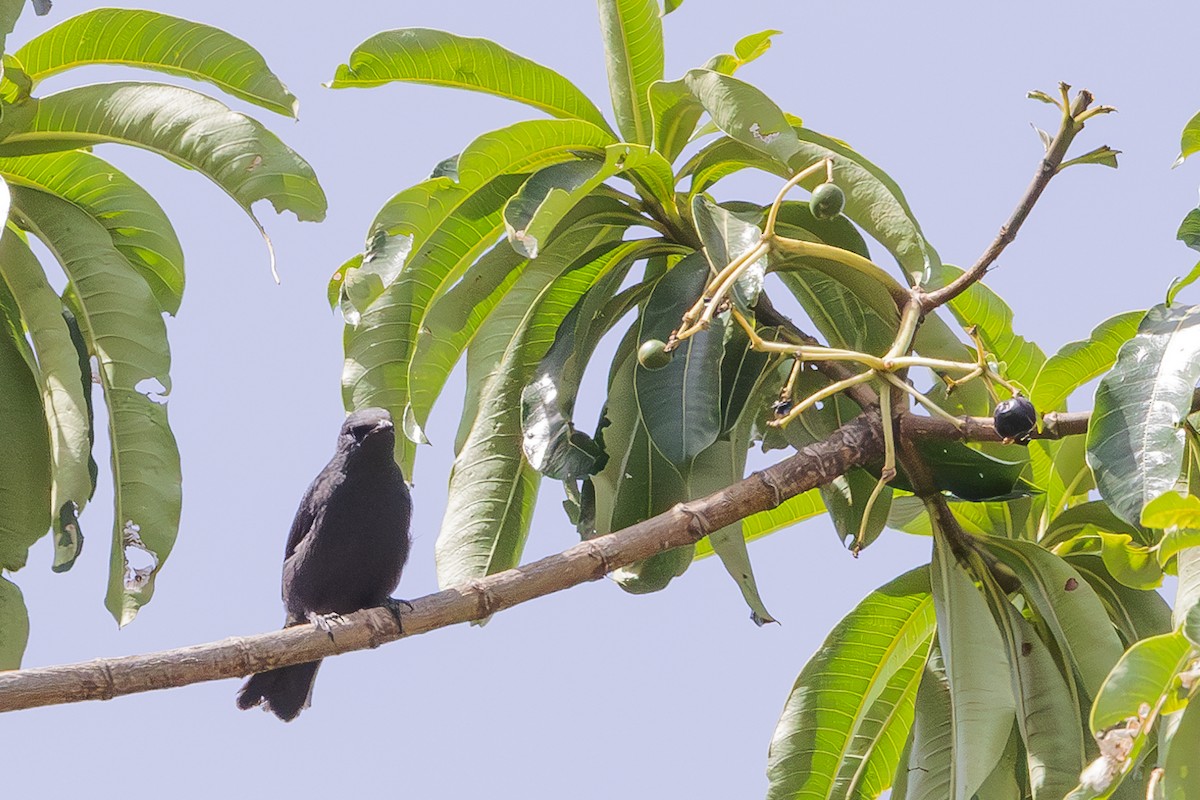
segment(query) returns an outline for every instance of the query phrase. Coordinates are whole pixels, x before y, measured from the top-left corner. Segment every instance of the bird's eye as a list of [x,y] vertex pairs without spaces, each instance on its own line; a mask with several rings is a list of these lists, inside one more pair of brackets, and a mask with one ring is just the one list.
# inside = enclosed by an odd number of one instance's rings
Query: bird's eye
[[351,432],[355,439],[355,440],[360,442],[364,440],[372,430],[372,426],[366,425],[361,425],[353,428]]

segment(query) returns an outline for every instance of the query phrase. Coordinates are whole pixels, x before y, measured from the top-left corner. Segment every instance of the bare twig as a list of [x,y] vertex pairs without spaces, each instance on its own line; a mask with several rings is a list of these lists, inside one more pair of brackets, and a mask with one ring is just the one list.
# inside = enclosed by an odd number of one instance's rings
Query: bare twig
[[[824,441],[805,448],[787,459],[707,497],[676,506],[669,511],[615,533],[578,544],[562,553],[413,601],[413,611],[404,614],[405,637],[447,626],[480,619],[509,607],[601,577],[618,568],[666,550],[698,541],[708,534],[753,513],[773,508],[791,497],[828,482],[848,470],[880,458],[884,450],[878,416],[869,412],[842,426]],[[161,652],[68,665],[0,673],[0,711],[98,699],[239,676],[381,645],[402,636],[389,610],[371,608],[348,616],[346,625],[335,626],[333,638],[310,625]]]

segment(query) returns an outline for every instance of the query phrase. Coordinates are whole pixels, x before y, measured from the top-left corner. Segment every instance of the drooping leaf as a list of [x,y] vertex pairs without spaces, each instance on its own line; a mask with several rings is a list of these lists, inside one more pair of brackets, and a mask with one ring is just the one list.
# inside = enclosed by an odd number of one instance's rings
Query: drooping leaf
[[1094,328],[1088,339],[1066,344],[1045,362],[1030,390],[1030,399],[1041,412],[1064,408],[1069,395],[1089,380],[1107,371],[1113,364],[1122,345],[1135,335],[1145,311],[1132,311],[1113,316]]
[[230,95],[286,116],[296,117],[298,101],[270,70],[262,56],[246,42],[218,28],[148,10],[103,8],[88,11],[59,24],[31,39],[15,53],[34,85],[51,76],[72,68],[97,64],[146,68],[214,84]]
[[1139,526],[1133,525],[1116,516],[1108,505],[1101,501],[1089,501],[1072,507],[1058,515],[1046,530],[1040,542],[1043,547],[1053,549],[1062,545],[1081,535],[1089,535],[1099,532],[1107,532],[1127,534],[1130,539],[1144,544],[1151,540],[1152,534]]
[[[721,430],[721,404],[720,365],[724,350],[724,322],[715,317],[711,326],[681,343],[674,353],[671,362],[661,369],[653,370],[638,365],[635,369],[634,388],[641,418],[654,445],[669,462],[682,469],[697,455],[715,441]],[[709,273],[709,267],[702,254],[694,253],[681,261],[657,283],[648,300],[639,324],[638,342],[654,339],[665,341],[679,325],[681,316],[699,297]]]
[[0,671],[19,669],[28,638],[29,630],[29,620],[22,593],[16,585],[0,575]]
[[521,395],[553,339],[555,331],[581,296],[615,263],[610,254],[618,243],[609,227],[585,229],[563,237],[524,272],[484,324],[471,347],[468,360],[469,395],[478,399],[465,409],[448,494],[450,498],[435,550],[440,584],[447,587],[516,566],[528,531],[540,476],[522,454]]
[[[762,232],[757,226],[740,219],[725,209],[712,203],[703,197],[695,197],[692,204],[692,215],[711,269],[716,273],[760,244]],[[764,255],[743,268],[729,295],[737,309],[745,316],[751,318],[765,279],[767,259]]]
[[[818,491],[814,489],[791,498],[774,509],[759,512],[742,520],[744,540],[749,542],[792,526],[822,514],[826,511]],[[696,558],[705,557],[712,554],[711,544],[706,540],[702,540],[696,547]]]
[[599,0],[600,22],[605,51],[609,87],[614,111],[622,137],[626,142],[650,145],[653,140],[652,120],[648,95],[650,85],[663,78],[664,52],[661,21],[656,0]]
[[1092,698],[1124,650],[1097,594],[1068,563],[1037,545],[1031,543],[994,538],[987,541],[988,549],[1015,572],[1020,582],[1022,593],[1035,609],[1052,634],[1058,649],[1066,655],[1088,698]]
[[1095,591],[1127,646],[1141,639],[1171,631],[1171,609],[1158,592],[1131,589],[1116,581],[1108,572],[1099,556],[1086,554],[1068,556],[1068,562],[1079,571]]
[[115,246],[150,286],[162,310],[174,315],[179,310],[184,284],[184,259],[182,249],[170,220],[155,199],[137,183],[105,161],[83,151],[64,152],[0,159],[0,172],[10,184],[28,186],[57,195],[82,208],[108,230]]
[[162,314],[148,286],[113,245],[110,234],[96,221],[67,201],[23,187],[13,187],[14,216],[48,246],[71,280],[77,298],[81,328],[96,359],[108,409],[114,480],[114,530],[106,606],[121,625],[127,624],[153,595],[154,579],[172,549],[178,530],[181,494],[181,478],[178,451],[167,421],[166,406],[148,397],[144,384],[157,382],[162,395],[170,392],[169,354]]
[[1108,571],[1120,583],[1135,589],[1153,589],[1161,585],[1163,573],[1154,552],[1151,548],[1136,544],[1129,534],[1098,531],[1097,535],[1101,541],[1101,556]]
[[[91,497],[93,486],[89,465],[91,450],[91,421],[85,391],[90,390],[91,378],[89,365],[85,383],[81,379],[79,358],[63,313],[63,302],[49,285],[41,266],[27,246],[13,230],[6,228],[0,238],[0,277],[11,290],[25,322],[38,363],[36,377],[50,439],[51,473],[50,511],[55,533],[55,571],[68,570],[78,554],[82,539],[77,517]],[[39,488],[30,498],[35,501],[43,495]]]
[[1200,749],[1200,703],[1192,700],[1181,713],[1181,717],[1172,735],[1164,764],[1163,783],[1165,797],[1189,800],[1200,796],[1200,771],[1196,767],[1195,755]]
[[1100,381],[1087,437],[1088,462],[1096,476],[1097,490],[1117,515],[1134,524],[1139,522],[1143,505],[1174,486],[1181,468],[1186,436],[1180,424],[1190,410],[1193,391],[1200,376],[1200,307],[1159,306],[1150,309],[1140,326],[1137,335],[1122,346],[1113,369]]
[[863,517],[867,510],[866,506],[877,485],[877,477],[862,469],[853,469],[826,485],[820,488],[823,500],[830,514],[840,541],[855,554],[873,542],[879,536],[887,522],[894,490],[889,486],[882,489],[871,508],[866,527],[863,526]]
[[968,800],[988,776],[1005,749],[1016,713],[1016,705],[1008,675],[1010,669],[1001,636],[984,599],[968,575],[948,551],[941,535],[936,535],[934,541],[931,582],[938,623],[938,637],[950,690],[953,746],[950,798]]
[[897,691],[890,692],[891,705],[911,704],[935,626],[933,601],[929,592],[928,569],[920,568],[903,575],[870,594],[837,625],[799,675],[773,735],[768,761],[769,798],[817,797],[824,798],[857,796],[846,791],[846,777],[876,742],[864,733],[878,734],[880,710],[874,706],[894,684]]
[[0,410],[0,440],[5,443],[5,456],[0,459],[0,569],[17,570],[25,564],[29,547],[49,530],[51,501],[50,485],[51,471],[50,446],[39,387],[16,305],[4,282],[0,280]]
[[605,130],[611,130],[600,112],[581,90],[557,72],[518,55],[487,39],[465,37],[441,31],[421,28],[408,28],[382,32],[367,39],[351,53],[348,64],[339,65],[329,86],[333,88],[366,88],[401,81],[480,91],[530,105],[556,118],[585,120]]
[[1160,698],[1169,691],[1178,672],[1186,666],[1192,652],[1192,646],[1180,632],[1174,632],[1141,640],[1127,650],[1105,681],[1092,706],[1089,725],[1093,733],[1098,733],[1131,717],[1137,717],[1143,704],[1148,704],[1151,709],[1155,708]]
[[951,797],[955,783],[954,734],[950,686],[942,654],[935,639],[915,697],[914,719],[909,742],[899,763],[891,796],[897,800],[944,800]]

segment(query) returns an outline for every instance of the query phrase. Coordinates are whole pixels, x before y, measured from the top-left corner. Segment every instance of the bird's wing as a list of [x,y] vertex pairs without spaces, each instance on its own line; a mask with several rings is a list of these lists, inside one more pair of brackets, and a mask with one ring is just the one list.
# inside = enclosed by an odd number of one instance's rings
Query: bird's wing
[[296,512],[289,534],[284,555],[285,561],[292,556],[299,544],[311,530],[318,515],[327,503],[344,476],[336,459],[327,465],[308,488]]

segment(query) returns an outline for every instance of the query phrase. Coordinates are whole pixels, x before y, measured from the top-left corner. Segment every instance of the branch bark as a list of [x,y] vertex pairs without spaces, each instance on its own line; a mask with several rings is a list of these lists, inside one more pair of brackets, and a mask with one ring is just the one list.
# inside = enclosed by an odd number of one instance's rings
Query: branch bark
[[778,506],[788,498],[829,482],[849,469],[881,458],[884,447],[878,414],[867,412],[838,429],[829,438],[710,496],[676,506],[667,512],[617,532],[582,543],[556,555],[413,601],[413,611],[403,614],[403,634],[388,609],[368,609],[351,615],[329,635],[310,625],[161,652],[73,664],[0,673],[0,711],[100,699],[239,676],[367,648],[455,624],[481,619],[529,600],[601,578],[613,570],[672,548],[689,544],[743,517]]

